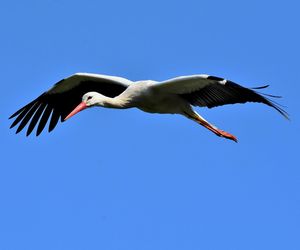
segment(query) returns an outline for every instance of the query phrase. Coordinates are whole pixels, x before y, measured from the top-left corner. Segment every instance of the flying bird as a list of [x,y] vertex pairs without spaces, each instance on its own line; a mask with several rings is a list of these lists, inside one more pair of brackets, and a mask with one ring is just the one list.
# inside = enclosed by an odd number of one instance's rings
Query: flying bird
[[207,107],[211,108],[227,104],[254,102],[263,103],[275,109],[284,117],[288,118],[288,114],[276,103],[268,97],[279,97],[259,93],[255,90],[268,87],[268,85],[250,89],[228,80],[219,77],[202,74],[176,77],[165,81],[159,82],[151,80],[146,80],[133,82],[127,79],[120,77],[96,74],[84,73],[77,73],[60,81],[47,91],[42,94],[34,100],[14,113],[10,118],[15,118],[10,128],[19,125],[15,133],[19,133],[29,122],[26,135],[29,135],[37,125],[36,135],[38,136],[43,130],[51,114],[48,131],[51,132],[55,127],[60,119],[63,122],[84,109],[95,106],[110,108],[123,109],[131,108],[135,107],[143,111],[151,113],[170,114],[180,114],[194,121],[203,126],[218,136],[226,138],[237,142],[237,138],[233,135],[218,128],[206,120],[193,109],[193,106]]

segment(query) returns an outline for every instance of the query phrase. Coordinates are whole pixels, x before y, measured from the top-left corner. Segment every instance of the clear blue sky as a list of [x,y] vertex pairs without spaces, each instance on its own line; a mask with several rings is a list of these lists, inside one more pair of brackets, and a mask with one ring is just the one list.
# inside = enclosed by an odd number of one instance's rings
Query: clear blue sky
[[[300,4],[296,1],[157,1],[79,1],[30,0],[26,1],[5,1],[1,3],[0,28],[1,108],[0,219],[0,250],[83,250],[88,249],[121,250],[199,250],[300,249],[300,236],[299,94],[300,88],[299,60],[300,56],[299,13]],[[59,124],[53,132],[26,138],[24,133],[15,135],[7,118],[15,111],[49,88],[58,80],[76,72],[88,72],[123,76],[132,80],[150,79],[161,80],[181,75],[206,73],[227,78],[249,87],[265,84],[272,86],[264,92],[285,96],[280,101],[291,115],[291,123],[268,107],[260,104],[230,105],[212,109],[196,109],[206,118],[221,128],[237,136],[239,143],[219,138],[195,123],[178,116],[147,114],[135,109],[121,110],[92,109],[83,112],[63,124]]]

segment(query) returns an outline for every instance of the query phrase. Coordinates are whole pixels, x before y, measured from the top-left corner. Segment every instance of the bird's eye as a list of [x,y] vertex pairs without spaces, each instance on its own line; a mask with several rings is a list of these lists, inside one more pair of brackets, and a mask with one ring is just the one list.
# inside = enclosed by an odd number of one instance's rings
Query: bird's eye
[[92,98],[92,96],[88,96],[87,100],[93,99]]

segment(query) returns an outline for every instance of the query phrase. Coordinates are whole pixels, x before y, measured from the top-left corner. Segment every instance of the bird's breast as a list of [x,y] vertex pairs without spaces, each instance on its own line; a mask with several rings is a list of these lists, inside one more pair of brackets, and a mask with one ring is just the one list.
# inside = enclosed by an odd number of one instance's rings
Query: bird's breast
[[152,93],[148,93],[146,94],[141,96],[136,106],[140,109],[146,112],[153,113],[160,113],[164,114],[167,113],[171,114],[180,113],[181,109],[184,104],[182,103],[183,101],[179,96],[175,95],[161,94]]

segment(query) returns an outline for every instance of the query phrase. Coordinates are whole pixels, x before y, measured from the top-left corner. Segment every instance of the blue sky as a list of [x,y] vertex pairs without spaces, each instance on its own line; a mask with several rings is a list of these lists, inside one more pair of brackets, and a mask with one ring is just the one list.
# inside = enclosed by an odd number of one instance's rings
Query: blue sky
[[[36,1],[3,1],[0,12],[1,38],[0,43],[1,57],[0,62],[2,95],[0,99],[1,114],[0,221],[0,249],[7,250],[42,250],[124,249],[129,250],[226,249],[300,249],[300,214],[299,113],[299,60],[300,56],[299,13],[300,4],[296,1],[134,1],[56,1],[52,0]],[[249,87],[271,84],[265,92],[284,96],[280,101],[291,115],[291,122],[286,120],[273,110],[260,104],[230,105],[212,109],[196,109],[208,120],[239,138],[239,144],[218,137],[196,124],[179,116],[147,114],[135,109],[125,110],[90,109],[79,114],[64,124],[59,124],[53,132],[27,138],[24,133],[15,135],[7,118],[16,110],[39,95],[57,81],[76,72],[87,72],[122,76],[134,80],[149,79],[162,80],[181,75],[206,73],[227,78]]]

